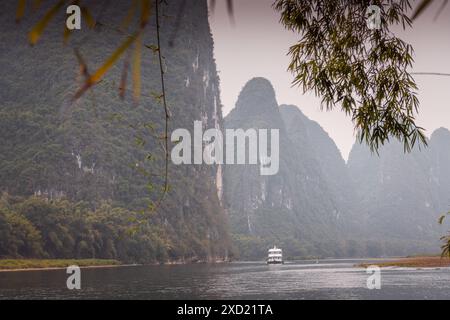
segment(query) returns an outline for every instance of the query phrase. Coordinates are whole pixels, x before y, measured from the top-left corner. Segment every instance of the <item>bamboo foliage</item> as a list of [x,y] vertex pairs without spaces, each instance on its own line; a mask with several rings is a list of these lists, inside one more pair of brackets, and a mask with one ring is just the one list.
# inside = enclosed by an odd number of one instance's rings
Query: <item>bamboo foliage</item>
[[86,91],[94,85],[98,83],[110,69],[111,67],[115,65],[124,52],[133,44],[137,37],[136,35],[127,38],[114,52],[99,69],[96,70],[86,81],[83,87],[75,94],[74,99],[75,100],[79,99]]
[[26,4],[26,0],[19,0],[18,3],[16,14],[16,22],[19,22],[23,17],[25,12]]
[[[111,68],[122,58],[124,54],[134,46],[132,57],[132,77],[133,99],[138,102],[141,95],[141,71],[142,49],[143,45],[142,40],[142,35],[150,19],[152,5],[150,0],[133,0],[130,5],[130,8],[119,29],[124,30],[128,28],[137,12],[139,11],[139,27],[133,34],[126,34],[126,38],[95,72],[88,76],[81,87],[75,94],[73,98],[74,101],[78,99],[90,88],[101,81]],[[45,30],[61,9],[66,5],[76,5],[80,6],[82,16],[88,27],[93,29],[98,23],[87,7],[83,5],[80,0],[75,0],[69,1],[63,0],[59,0],[55,5],[49,8],[38,22],[31,30],[28,35],[29,41],[31,45],[36,45],[41,38]],[[125,61],[119,89],[119,94],[123,99],[127,86],[127,77],[129,62]],[[24,16],[27,4],[27,0],[18,0],[16,15],[16,21],[20,22]],[[63,42],[67,44],[73,31],[68,29],[64,24]],[[33,0],[33,8],[37,9],[42,5],[42,0]],[[87,65],[80,65],[81,70],[87,69]],[[78,51],[77,56],[79,62],[81,56]],[[152,49],[154,54],[158,51]],[[150,48],[146,44],[145,47]]]
[[38,10],[39,9],[43,2],[43,0],[33,0],[33,8],[34,10]]
[[305,92],[312,92],[321,99],[321,107],[326,111],[338,108],[351,118],[360,143],[364,142],[375,152],[392,138],[402,141],[406,152],[410,152],[414,146],[423,147],[427,145],[424,129],[417,124],[416,119],[419,107],[417,93],[418,89],[414,79],[408,70],[413,64],[413,47],[391,32],[391,26],[398,24],[408,28],[412,26],[412,22],[407,13],[411,7],[410,0],[401,0],[394,6],[380,6],[382,22],[377,30],[368,29],[366,17],[358,13],[364,12],[371,1],[350,1],[342,0],[310,1],[276,0],[273,7],[281,14],[281,22],[285,28],[298,34],[300,40],[291,46],[289,52],[291,62],[288,68],[294,77],[293,84]]
[[[417,7],[414,12],[412,16],[411,20],[415,20],[416,19],[427,9],[428,9],[431,4],[435,2],[434,0],[422,0]],[[438,18],[440,14],[448,3],[448,0],[442,0],[441,6],[435,16],[435,20],[436,19]]]
[[121,25],[121,29],[124,30],[126,30],[132,22],[133,18],[135,15],[138,8],[139,2],[139,0],[133,0],[128,12]]
[[[102,80],[105,75],[118,61],[129,48],[134,44],[133,63],[133,96],[135,101],[138,103],[141,95],[141,70],[142,48],[142,34],[149,21],[151,13],[151,4],[150,0],[140,0],[141,9],[140,26],[139,30],[127,38],[114,52],[98,70],[94,73],[91,76],[77,93],[74,98],[75,100],[82,96],[85,91]],[[125,62],[118,94],[123,98],[126,90],[127,74],[128,63]],[[131,5],[129,13],[125,18],[122,27],[128,24],[136,9],[138,1],[134,1]]]
[[29,34],[29,40],[32,45],[34,45],[38,42],[42,35],[45,29],[61,8],[64,6],[65,2],[64,0],[60,0],[51,8],[49,10],[41,20],[34,26]]
[[[450,257],[450,232],[448,235],[444,236],[441,237],[441,240],[443,243],[441,247],[441,256],[444,257]],[[447,215],[450,215],[450,212],[439,217],[438,223],[442,225]]]

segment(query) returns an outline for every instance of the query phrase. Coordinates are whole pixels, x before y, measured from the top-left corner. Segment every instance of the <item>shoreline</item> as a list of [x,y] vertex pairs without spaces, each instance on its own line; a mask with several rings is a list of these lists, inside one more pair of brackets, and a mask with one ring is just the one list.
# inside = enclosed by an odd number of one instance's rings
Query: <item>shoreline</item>
[[[32,268],[10,269],[0,269],[0,273],[13,272],[18,272],[37,271],[49,271],[64,270],[68,268],[66,267],[43,267],[41,268],[37,267],[36,268]],[[106,265],[84,266],[80,266],[80,269],[99,269],[118,268],[123,267],[142,266],[138,264],[121,264],[119,265]]]
[[[125,263],[115,260],[105,260],[103,265],[102,260],[76,259],[56,259],[52,260],[40,259],[0,259],[0,273],[11,272],[42,271],[48,271],[63,270],[72,265],[76,265],[83,269],[103,269],[124,267],[151,266],[170,266],[196,264],[220,264],[233,262],[220,259],[211,261],[194,260],[196,261],[180,260],[168,261],[164,263],[134,264]],[[366,268],[372,265],[376,265],[382,268],[389,267],[424,268],[435,268],[450,267],[450,257],[441,258],[440,256],[422,256],[412,257],[408,256],[406,257],[376,258],[351,258],[342,260],[369,260],[374,261],[353,265],[356,267]],[[30,265],[30,267],[22,267],[22,265]],[[12,266],[15,264],[19,265],[16,267]],[[328,259],[319,259],[323,261]]]
[[[450,267],[450,257],[430,256],[418,256],[416,257],[407,257],[399,258],[377,264],[380,268],[386,267],[409,268],[443,268]],[[356,267],[361,267],[365,268],[374,264],[367,263],[356,265]]]
[[106,268],[122,266],[125,265],[121,262],[113,259],[0,259],[0,272],[15,272],[28,271],[51,270],[57,270],[66,269],[70,266],[78,266],[81,268]]
[[167,261],[163,263],[158,263],[158,262],[142,264],[134,263],[123,263],[117,260],[73,259],[0,259],[0,273],[7,272],[41,271],[63,270],[72,265],[78,266],[82,269],[91,269],[127,267],[142,266],[171,266],[195,264],[206,264],[211,263],[215,264],[228,263],[231,262],[223,259],[203,260],[179,260]]

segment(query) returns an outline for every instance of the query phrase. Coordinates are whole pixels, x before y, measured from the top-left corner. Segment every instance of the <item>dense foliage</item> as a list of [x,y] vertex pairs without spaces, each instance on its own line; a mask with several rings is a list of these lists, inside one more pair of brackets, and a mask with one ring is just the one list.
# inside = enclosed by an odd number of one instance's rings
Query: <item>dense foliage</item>
[[39,258],[116,259],[129,262],[152,262],[161,261],[168,258],[167,245],[168,240],[163,231],[149,222],[143,223],[139,218],[139,214],[122,208],[115,208],[105,202],[93,209],[85,202],[74,203],[66,200],[51,200],[35,197],[28,198],[12,197],[4,193],[0,200],[0,258]]
[[[395,1],[347,0],[317,1],[277,0],[273,6],[281,13],[281,21],[288,29],[300,34],[300,40],[290,48],[291,62],[289,69],[294,75],[294,84],[298,85],[305,91],[312,91],[321,98],[323,107],[329,110],[339,106],[346,114],[350,115],[361,140],[366,141],[373,151],[393,137],[401,140],[408,151],[418,142],[425,144],[426,140],[422,128],[416,125],[415,118],[419,104],[416,93],[417,87],[408,69],[413,64],[413,47],[393,34],[392,27],[396,25],[411,26],[407,13],[411,6],[408,0]],[[367,26],[367,8],[372,5],[377,5],[381,10],[381,22],[378,29],[372,29]]]
[[[65,199],[53,200],[42,197],[14,197],[4,193],[0,199],[0,258],[86,259],[114,259],[128,263],[150,263],[174,261],[206,261],[217,254],[211,251],[211,239],[202,239],[201,232],[196,232],[193,226],[186,224],[183,232],[180,225],[159,224],[157,218],[148,218],[138,211],[131,211],[124,208],[112,206],[110,202],[103,201],[94,207],[84,201],[72,202]],[[204,216],[192,214],[192,218],[200,229],[207,228],[204,221]]]

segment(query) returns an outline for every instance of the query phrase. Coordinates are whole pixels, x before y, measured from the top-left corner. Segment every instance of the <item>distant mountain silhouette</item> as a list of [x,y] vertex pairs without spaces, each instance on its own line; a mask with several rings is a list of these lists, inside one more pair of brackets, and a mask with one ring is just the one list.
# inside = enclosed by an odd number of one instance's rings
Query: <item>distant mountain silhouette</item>
[[[254,78],[245,85],[240,94],[236,106],[225,119],[225,128],[230,129],[244,128],[267,129],[275,128],[280,130],[280,170],[276,176],[260,176],[257,165],[226,165],[224,174],[226,203],[229,207],[229,216],[236,243],[243,257],[259,257],[264,254],[267,246],[273,244],[282,246],[290,256],[307,256],[320,254],[330,256],[342,255],[341,247],[328,244],[335,239],[341,239],[341,230],[348,213],[345,208],[348,204],[342,192],[337,192],[344,189],[335,185],[346,174],[345,170],[333,174],[327,171],[333,162],[338,166],[332,171],[345,169],[345,164],[333,142],[319,126],[305,117],[298,108],[291,106],[279,107],[276,101],[275,93],[269,81],[262,78]],[[350,180],[346,178],[342,185]]]
[[267,79],[256,78],[249,81],[241,91],[236,106],[225,119],[225,128],[278,128],[280,132],[280,170],[278,176],[260,177],[256,166],[226,166],[224,175],[225,187],[225,199],[228,207],[233,237],[242,257],[261,257],[264,253],[264,248],[273,244],[282,246],[289,255],[297,257],[316,256],[381,256],[439,252],[439,236],[445,231],[436,223],[439,216],[450,209],[450,132],[446,129],[440,129],[433,133],[428,148],[421,150],[415,149],[409,154],[405,154],[402,144],[394,140],[380,148],[379,155],[373,154],[366,145],[355,144],[346,164],[333,140],[317,123],[307,118],[298,107],[291,105],[277,106],[274,90]]

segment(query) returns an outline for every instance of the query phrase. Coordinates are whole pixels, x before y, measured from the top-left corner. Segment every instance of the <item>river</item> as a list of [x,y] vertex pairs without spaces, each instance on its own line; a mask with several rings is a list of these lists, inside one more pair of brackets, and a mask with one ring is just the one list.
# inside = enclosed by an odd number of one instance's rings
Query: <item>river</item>
[[68,290],[66,286],[67,275],[65,270],[58,270],[15,272],[0,272],[0,299],[185,299],[450,299],[450,268],[431,268],[427,269],[409,268],[383,268],[381,272],[381,289],[367,289],[367,280],[370,275],[365,269],[354,266],[362,262],[368,262],[376,264],[377,260],[331,260],[290,262],[283,265],[267,265],[262,262],[238,262],[226,264],[170,265],[164,266],[133,266],[109,268],[81,269],[81,290]]

